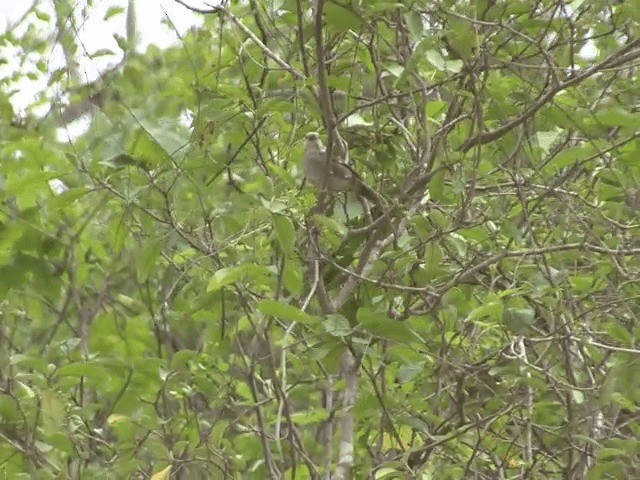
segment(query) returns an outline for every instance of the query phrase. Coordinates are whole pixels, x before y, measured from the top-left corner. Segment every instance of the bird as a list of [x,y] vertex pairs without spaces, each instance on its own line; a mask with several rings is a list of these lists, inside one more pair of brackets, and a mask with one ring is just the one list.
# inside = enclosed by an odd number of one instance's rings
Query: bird
[[359,174],[346,164],[333,158],[327,161],[326,150],[323,145],[319,134],[315,132],[311,132],[306,135],[306,141],[303,159],[303,169],[305,176],[310,183],[316,187],[324,190],[331,194],[351,191],[368,199],[377,204],[380,203],[380,197],[375,191],[365,184]]

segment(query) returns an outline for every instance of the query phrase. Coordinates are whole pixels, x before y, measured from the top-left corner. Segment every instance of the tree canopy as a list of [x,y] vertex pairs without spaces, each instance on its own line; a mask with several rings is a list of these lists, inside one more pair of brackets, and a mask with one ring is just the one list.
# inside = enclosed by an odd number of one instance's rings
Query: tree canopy
[[[104,20],[125,19],[128,35],[116,38],[120,49],[87,51],[78,34],[95,9],[93,2],[58,1],[52,14],[38,1],[0,37],[10,71],[0,78],[0,468],[5,478],[479,479],[618,479],[640,477],[640,325],[639,10],[634,2],[313,0],[229,1],[215,7],[175,0],[203,20],[167,48],[137,48],[137,22],[143,21],[145,2],[110,7]],[[305,182],[302,167],[305,134],[319,132],[329,157],[344,160],[381,199],[374,203],[353,192],[330,194]],[[15,106],[14,98],[28,79],[47,82],[23,111]],[[95,81],[87,81],[80,65],[102,58],[114,59]],[[53,70],[46,60],[54,47],[64,53],[65,67]]]

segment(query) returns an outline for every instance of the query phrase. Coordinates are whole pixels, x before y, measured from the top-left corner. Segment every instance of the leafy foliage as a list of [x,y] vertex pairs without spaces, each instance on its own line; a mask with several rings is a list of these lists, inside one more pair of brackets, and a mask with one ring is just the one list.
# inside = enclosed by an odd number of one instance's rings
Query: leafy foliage
[[[3,48],[20,49],[23,61],[0,81],[0,469],[7,478],[566,478],[634,478],[640,476],[638,343],[640,203],[638,42],[638,13],[631,2],[417,1],[336,2],[250,1],[199,11],[205,25],[182,35],[175,47],[134,52],[132,39],[118,39],[123,60],[89,84],[77,72],[77,58],[88,56],[76,34],[84,14],[72,2],[58,1],[52,18],[36,3],[20,29],[8,29],[0,38]],[[330,152],[348,146],[348,160],[385,202],[372,208],[352,193],[331,198],[301,182],[302,137],[310,131],[322,131]],[[36,25],[54,23],[67,68],[50,72],[44,59],[50,46]],[[12,101],[20,83],[30,78],[49,82],[26,110],[17,112]],[[126,14],[114,5],[104,20]],[[79,134],[71,134],[75,120],[87,127]]]

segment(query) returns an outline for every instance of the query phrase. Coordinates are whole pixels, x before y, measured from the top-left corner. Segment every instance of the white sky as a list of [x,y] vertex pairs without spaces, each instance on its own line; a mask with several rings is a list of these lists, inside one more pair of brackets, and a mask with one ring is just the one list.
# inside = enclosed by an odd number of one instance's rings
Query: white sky
[[[89,82],[98,77],[98,71],[102,71],[115,64],[122,58],[122,53],[113,37],[113,33],[125,37],[126,14],[121,14],[104,21],[105,13],[109,7],[118,6],[126,8],[128,0],[96,0],[93,6],[88,8],[89,18],[79,26],[80,52],[80,72]],[[201,24],[202,16],[194,13],[172,0],[136,0],[136,7],[139,44],[138,51],[144,51],[149,44],[155,44],[162,48],[179,42],[174,27],[181,35],[192,26]],[[25,13],[32,3],[32,0],[0,0],[0,29],[4,31]],[[20,84],[20,91],[12,97],[14,105],[19,108],[23,108],[34,101],[36,94],[46,88],[46,79],[34,82],[26,81]],[[64,65],[61,49],[56,45],[49,54],[47,70],[50,73]],[[32,14],[17,32],[23,32],[27,24],[37,25],[39,30],[48,34],[53,31],[50,25],[40,21]],[[116,55],[90,59],[85,52],[92,53],[100,49],[111,49]],[[0,56],[10,59],[20,53],[18,49],[1,48]],[[53,0],[42,0],[40,10],[53,15]],[[203,1],[189,0],[185,2],[199,8],[207,8]],[[78,13],[86,4],[86,0],[76,0]],[[16,68],[16,62],[2,68],[2,73]],[[27,71],[35,71],[35,67],[22,67]],[[39,59],[34,57],[32,65]],[[75,18],[81,18],[79,13]]]

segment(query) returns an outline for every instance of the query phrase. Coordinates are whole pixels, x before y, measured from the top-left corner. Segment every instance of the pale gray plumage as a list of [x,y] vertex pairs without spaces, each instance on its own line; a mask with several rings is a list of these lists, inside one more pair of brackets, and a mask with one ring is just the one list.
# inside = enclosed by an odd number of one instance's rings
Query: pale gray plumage
[[377,203],[379,202],[377,194],[369,187],[364,184],[358,174],[347,165],[332,158],[327,164],[326,151],[321,141],[318,133],[313,132],[306,135],[306,142],[303,160],[303,169],[306,177],[311,184],[330,193],[334,193],[352,191],[365,197]]

